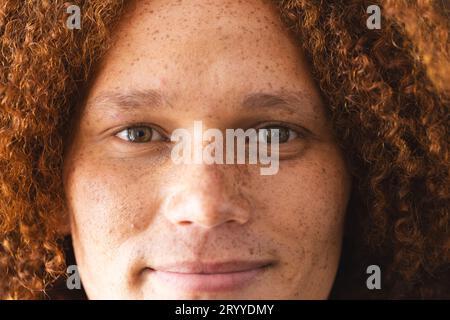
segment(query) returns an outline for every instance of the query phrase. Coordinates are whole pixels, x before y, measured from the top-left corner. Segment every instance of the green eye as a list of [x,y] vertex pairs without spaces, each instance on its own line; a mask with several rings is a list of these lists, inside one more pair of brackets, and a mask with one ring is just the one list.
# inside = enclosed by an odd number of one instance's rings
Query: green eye
[[271,143],[272,139],[275,139],[277,136],[279,144],[288,142],[293,139],[297,138],[298,134],[295,131],[284,126],[268,126],[261,129],[265,129],[264,135],[263,138],[267,143]]
[[163,140],[161,134],[153,128],[146,126],[137,126],[135,127],[130,127],[116,134],[116,136],[126,141],[136,143],[144,143],[154,141],[158,141]]

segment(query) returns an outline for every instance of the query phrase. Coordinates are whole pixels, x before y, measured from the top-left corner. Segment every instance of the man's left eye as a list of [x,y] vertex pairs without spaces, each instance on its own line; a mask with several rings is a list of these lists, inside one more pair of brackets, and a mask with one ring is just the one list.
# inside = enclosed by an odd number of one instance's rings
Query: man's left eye
[[126,141],[136,143],[143,143],[155,141],[160,141],[164,140],[161,134],[156,130],[150,127],[146,126],[137,126],[133,127],[130,127],[117,133],[116,136]]
[[264,134],[263,138],[266,142],[267,143],[271,143],[271,140],[277,137],[278,137],[278,141],[281,145],[281,143],[286,143],[298,137],[298,133],[295,131],[287,127],[283,126],[277,126],[271,125],[273,126],[267,126],[259,130],[264,129]]

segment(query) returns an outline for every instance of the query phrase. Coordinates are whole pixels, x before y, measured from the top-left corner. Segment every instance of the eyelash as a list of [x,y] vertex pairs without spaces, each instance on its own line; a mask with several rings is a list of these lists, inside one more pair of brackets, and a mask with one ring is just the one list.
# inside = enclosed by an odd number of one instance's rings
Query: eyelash
[[[134,123],[122,128],[114,133],[114,137],[115,136],[124,141],[135,144],[140,143],[161,142],[168,142],[171,140],[164,131],[160,128],[154,125],[149,124],[145,123]],[[137,142],[131,142],[133,141],[123,139],[117,136],[118,134],[131,129],[138,128],[143,127],[148,128],[152,130],[152,139],[155,131],[160,135],[163,139],[159,141]],[[309,130],[305,128],[292,125],[287,123],[281,122],[272,122],[268,123],[261,123],[254,128],[257,130],[262,129],[270,127],[282,127],[286,128],[295,132],[298,138],[303,139],[307,137],[310,132]],[[290,141],[284,142],[286,143]]]
[[298,135],[298,137],[302,139],[307,138],[307,136],[311,134],[311,133],[308,129],[287,123],[283,122],[268,122],[264,123],[260,123],[264,125],[260,127],[256,126],[256,129],[263,129],[269,127],[283,127],[293,131]]

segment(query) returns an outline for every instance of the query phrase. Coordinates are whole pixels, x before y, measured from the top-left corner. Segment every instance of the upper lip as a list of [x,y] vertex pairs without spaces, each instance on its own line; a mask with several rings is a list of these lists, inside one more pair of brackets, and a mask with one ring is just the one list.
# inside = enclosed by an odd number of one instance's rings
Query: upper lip
[[234,260],[232,261],[216,262],[210,263],[194,261],[186,261],[160,265],[151,267],[153,270],[176,273],[206,274],[228,273],[237,272],[241,272],[260,268],[265,267],[272,264],[274,262],[270,260],[254,261]]

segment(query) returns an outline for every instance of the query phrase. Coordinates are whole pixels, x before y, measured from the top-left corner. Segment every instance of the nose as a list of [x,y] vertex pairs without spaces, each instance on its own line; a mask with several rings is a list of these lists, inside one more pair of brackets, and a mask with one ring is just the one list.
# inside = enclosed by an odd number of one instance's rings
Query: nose
[[213,228],[228,223],[245,224],[250,218],[250,203],[237,188],[232,174],[226,174],[217,165],[197,164],[184,166],[177,179],[172,185],[168,187],[162,210],[166,218],[172,223],[179,226],[196,225],[206,228]]

